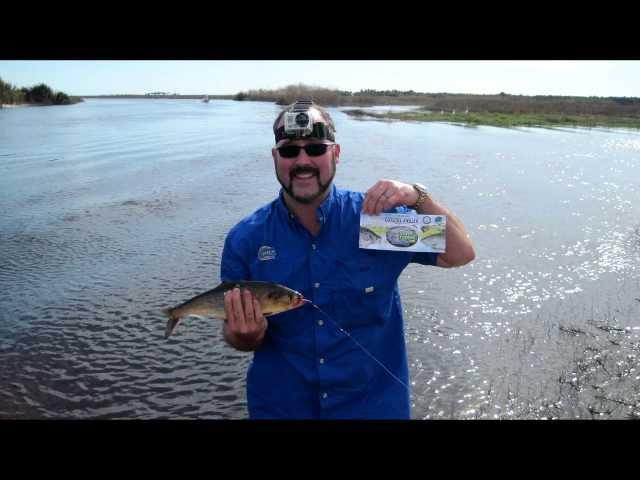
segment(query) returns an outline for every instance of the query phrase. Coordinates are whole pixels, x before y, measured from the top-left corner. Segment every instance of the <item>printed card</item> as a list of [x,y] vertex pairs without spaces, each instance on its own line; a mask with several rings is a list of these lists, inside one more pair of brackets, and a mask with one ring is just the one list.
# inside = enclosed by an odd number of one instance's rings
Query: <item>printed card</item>
[[415,213],[400,214],[396,213],[384,213],[379,215],[371,215],[361,214],[360,221],[359,247],[365,249],[400,251],[426,252],[445,253],[446,215],[423,215]]

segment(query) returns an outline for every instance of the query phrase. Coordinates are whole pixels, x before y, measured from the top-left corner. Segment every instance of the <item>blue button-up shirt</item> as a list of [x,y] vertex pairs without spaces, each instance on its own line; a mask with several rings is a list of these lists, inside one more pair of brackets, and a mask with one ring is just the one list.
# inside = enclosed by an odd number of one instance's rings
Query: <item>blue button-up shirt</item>
[[[332,184],[329,195],[316,211],[322,229],[316,238],[291,214],[284,202],[283,194],[233,227],[226,238],[221,264],[221,281],[256,280],[276,282],[298,291],[320,308],[324,314],[309,304],[293,310],[268,317],[268,328],[262,345],[256,350],[247,374],[247,400],[250,418],[341,419],[345,418],[410,419],[409,391],[371,356],[378,360],[404,384],[408,385],[408,366],[404,335],[402,311],[397,279],[409,262],[434,265],[438,254],[360,249],[358,245],[360,214],[365,194],[338,189]],[[408,212],[406,206],[389,211]]]

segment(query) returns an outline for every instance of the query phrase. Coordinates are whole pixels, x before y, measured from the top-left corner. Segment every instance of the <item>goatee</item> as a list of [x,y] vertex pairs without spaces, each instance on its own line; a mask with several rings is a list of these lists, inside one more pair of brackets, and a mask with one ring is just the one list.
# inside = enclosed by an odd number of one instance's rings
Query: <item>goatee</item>
[[[326,193],[332,182],[336,171],[336,166],[335,159],[333,159],[332,164],[333,170],[331,176],[326,183],[323,184],[320,179],[318,170],[310,167],[302,167],[293,169],[290,173],[289,184],[285,184],[280,177],[276,175],[279,182],[287,194],[299,203],[306,204],[310,204]],[[299,196],[294,193],[293,186],[293,180],[295,176],[303,173],[311,173],[315,176],[318,186],[318,190],[315,194],[308,196]]]

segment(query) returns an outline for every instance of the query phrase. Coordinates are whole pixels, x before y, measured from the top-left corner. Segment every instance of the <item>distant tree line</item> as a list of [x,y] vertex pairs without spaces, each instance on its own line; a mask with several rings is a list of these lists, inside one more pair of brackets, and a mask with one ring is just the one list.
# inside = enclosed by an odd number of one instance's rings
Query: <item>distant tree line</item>
[[423,93],[410,90],[382,90],[364,89],[354,92],[297,84],[274,90],[252,90],[237,93],[233,99],[241,101],[270,101],[282,105],[289,105],[301,96],[311,96],[317,104],[328,107],[345,106],[401,105],[415,105],[427,110],[451,112],[455,111],[462,112],[505,113],[538,113],[542,114],[557,113],[580,115],[600,115],[640,117],[640,97],[586,97],[539,95],[535,96],[513,95],[503,92],[485,95],[450,93]]
[[315,102],[320,105],[327,106],[333,106],[341,104],[340,99],[341,95],[340,91],[326,88],[310,86],[301,84],[290,85],[283,88],[272,90],[266,90],[262,89],[256,90],[250,90],[246,92],[240,92],[234,96],[234,100],[243,101],[247,100],[254,101],[268,101],[277,103],[279,105],[289,105],[302,96],[312,96]]
[[18,89],[9,83],[5,82],[0,77],[0,103],[6,104],[23,103],[24,101],[24,96],[22,92]]
[[0,77],[0,103],[5,104],[21,104],[26,103],[42,105],[66,105],[76,103],[81,100],[70,96],[63,92],[54,92],[50,87],[43,83],[34,86],[30,88],[23,87],[18,88],[4,81]]

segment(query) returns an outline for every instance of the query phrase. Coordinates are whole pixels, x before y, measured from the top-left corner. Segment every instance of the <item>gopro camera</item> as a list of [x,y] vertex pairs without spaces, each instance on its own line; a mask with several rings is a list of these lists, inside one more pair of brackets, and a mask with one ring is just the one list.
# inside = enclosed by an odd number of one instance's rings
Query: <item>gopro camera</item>
[[290,112],[286,112],[284,115],[284,131],[287,136],[293,136],[296,138],[306,137],[311,135],[313,131],[313,121],[308,111],[312,105],[312,101],[309,99],[303,99],[296,101],[296,102]]

